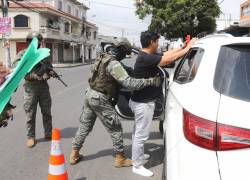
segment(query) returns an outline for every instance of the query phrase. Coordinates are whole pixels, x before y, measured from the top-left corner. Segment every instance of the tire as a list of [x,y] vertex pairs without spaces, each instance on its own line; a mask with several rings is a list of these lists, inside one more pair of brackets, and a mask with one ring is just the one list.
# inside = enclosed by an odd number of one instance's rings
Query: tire
[[166,180],[166,171],[165,173],[166,167],[166,150],[165,137],[163,138],[164,142],[164,152],[163,165],[162,172],[162,176],[161,180]]
[[163,133],[163,121],[159,121],[159,131],[162,135]]

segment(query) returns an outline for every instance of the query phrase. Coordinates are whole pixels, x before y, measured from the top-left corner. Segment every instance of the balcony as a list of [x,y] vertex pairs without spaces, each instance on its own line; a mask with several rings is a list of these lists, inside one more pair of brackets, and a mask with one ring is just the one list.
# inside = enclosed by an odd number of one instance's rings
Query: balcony
[[81,35],[79,34],[72,34],[72,40],[76,42],[81,42],[82,40]]
[[57,28],[45,26],[40,26],[39,31],[43,36],[45,38],[56,39],[60,39],[60,27],[55,27]]
[[84,37],[79,33],[77,32],[71,32],[73,33],[68,32],[64,32],[64,29],[48,27],[46,26],[40,26],[39,31],[43,36],[44,38],[60,40],[71,42],[76,42],[80,43],[82,42]]

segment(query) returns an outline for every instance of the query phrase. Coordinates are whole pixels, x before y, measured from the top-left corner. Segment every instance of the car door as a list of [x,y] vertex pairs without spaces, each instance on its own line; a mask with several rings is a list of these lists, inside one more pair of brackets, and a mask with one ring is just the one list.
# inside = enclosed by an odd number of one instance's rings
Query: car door
[[[134,115],[131,110],[128,104],[131,96],[131,91],[124,88],[123,87],[120,91],[118,101],[115,107],[116,111],[121,118],[128,120],[132,120],[134,119]],[[154,119],[159,119],[164,113],[163,114],[165,107],[165,103],[167,91],[168,77],[169,77],[168,72],[164,69],[159,67],[159,73],[162,79],[161,88],[162,86],[162,92],[159,96],[156,101],[156,105],[154,115]],[[164,119],[163,117],[162,119]]]

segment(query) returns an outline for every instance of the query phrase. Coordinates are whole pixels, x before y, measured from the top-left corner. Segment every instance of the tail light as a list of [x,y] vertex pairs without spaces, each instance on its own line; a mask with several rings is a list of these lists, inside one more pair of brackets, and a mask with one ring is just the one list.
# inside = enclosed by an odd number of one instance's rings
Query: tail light
[[231,150],[236,149],[249,148],[250,146],[250,129],[246,129],[228,125],[222,124],[207,120],[192,114],[184,109],[183,113],[184,119],[184,126],[183,128],[186,139],[192,143],[200,147],[211,150],[218,151]]

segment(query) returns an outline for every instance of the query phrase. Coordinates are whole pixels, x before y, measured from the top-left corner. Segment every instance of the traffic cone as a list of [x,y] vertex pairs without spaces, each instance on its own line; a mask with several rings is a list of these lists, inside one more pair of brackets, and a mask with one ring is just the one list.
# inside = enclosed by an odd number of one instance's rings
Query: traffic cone
[[52,132],[52,138],[50,156],[49,161],[48,180],[68,180],[68,177],[65,165],[65,159],[61,149],[60,134],[60,130],[56,128],[54,128]]

